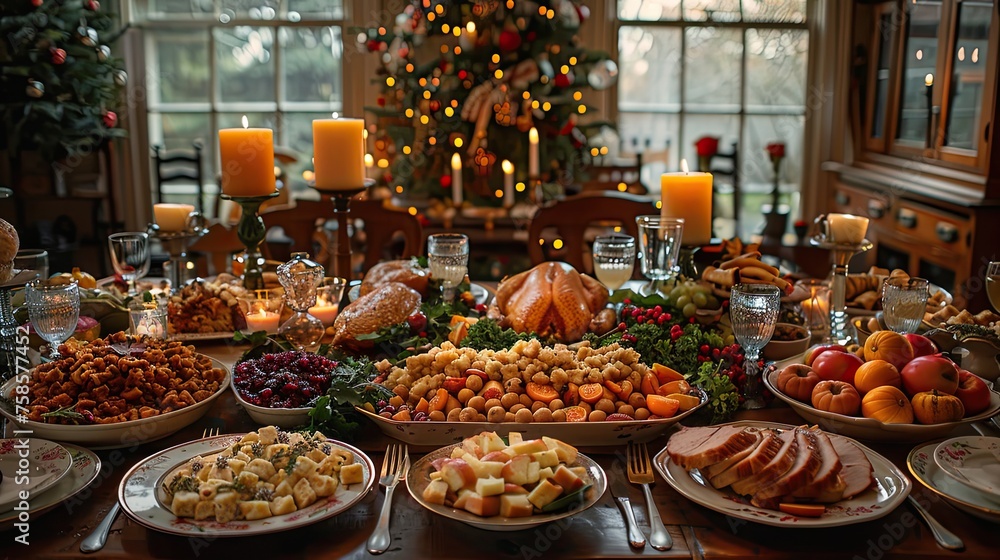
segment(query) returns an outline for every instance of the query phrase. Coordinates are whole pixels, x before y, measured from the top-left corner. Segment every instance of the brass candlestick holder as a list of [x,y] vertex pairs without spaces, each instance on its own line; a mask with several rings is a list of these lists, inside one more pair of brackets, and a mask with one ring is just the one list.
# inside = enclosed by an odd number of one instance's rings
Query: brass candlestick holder
[[350,283],[353,278],[352,265],[351,236],[349,232],[350,220],[350,201],[354,196],[371,188],[377,182],[373,179],[365,179],[364,184],[356,188],[340,190],[328,190],[316,189],[322,195],[328,195],[332,198],[334,206],[334,216],[338,223],[337,242],[337,247],[335,255],[335,275],[344,278],[347,282],[339,303],[339,309],[343,310],[350,302]]
[[867,239],[863,239],[861,243],[855,244],[836,243],[829,241],[820,233],[810,239],[811,245],[830,250],[832,263],[830,306],[829,308],[830,328],[827,340],[839,344],[847,344],[853,341],[856,337],[850,324],[846,309],[846,284],[849,261],[856,255],[872,249],[874,245]]
[[276,191],[270,194],[261,196],[240,196],[222,195],[221,199],[234,201],[241,207],[242,211],[237,227],[237,236],[246,248],[246,259],[243,276],[244,287],[250,290],[264,289],[263,272],[263,258],[260,252],[260,246],[265,237],[266,231],[263,221],[259,215],[260,205],[280,194]]
[[187,250],[192,240],[199,238],[208,231],[205,225],[204,217],[198,212],[192,212],[188,217],[184,231],[164,231],[155,223],[148,224],[147,231],[150,236],[159,241],[162,246],[169,256],[168,260],[170,267],[168,279],[172,290],[179,290],[186,278],[184,273],[188,263]]

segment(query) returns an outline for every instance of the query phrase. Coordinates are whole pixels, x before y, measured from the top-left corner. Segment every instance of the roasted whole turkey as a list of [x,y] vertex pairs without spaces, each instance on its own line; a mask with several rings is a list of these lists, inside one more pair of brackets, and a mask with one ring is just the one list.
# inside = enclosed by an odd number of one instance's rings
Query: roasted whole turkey
[[588,329],[596,314],[606,307],[608,300],[607,289],[599,282],[559,263],[548,262],[503,280],[498,287],[496,297],[497,306],[503,317],[503,323],[518,332],[533,332],[542,337],[552,336],[562,341],[570,342],[579,340]]

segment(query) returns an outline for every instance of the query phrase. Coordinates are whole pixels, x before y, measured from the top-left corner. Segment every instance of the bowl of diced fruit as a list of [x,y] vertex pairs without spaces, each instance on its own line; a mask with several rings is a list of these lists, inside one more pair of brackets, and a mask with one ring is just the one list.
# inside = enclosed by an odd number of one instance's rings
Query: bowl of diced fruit
[[314,401],[329,389],[332,379],[331,373],[337,364],[324,356],[303,352],[287,351],[276,353],[264,354],[259,357],[242,361],[234,367],[232,387],[239,403],[258,424],[290,428],[307,424]]
[[778,322],[771,339],[763,349],[763,356],[765,360],[774,361],[779,361],[803,354],[809,345],[811,336],[809,330],[805,326]]
[[522,439],[519,432],[510,432],[506,440],[494,432],[482,432],[459,443],[444,447],[426,455],[413,464],[406,479],[407,487],[413,498],[424,507],[437,514],[482,529],[496,531],[513,531],[533,528],[586,510],[600,499],[607,487],[607,478],[602,468],[593,460],[578,452],[575,447],[554,438]]

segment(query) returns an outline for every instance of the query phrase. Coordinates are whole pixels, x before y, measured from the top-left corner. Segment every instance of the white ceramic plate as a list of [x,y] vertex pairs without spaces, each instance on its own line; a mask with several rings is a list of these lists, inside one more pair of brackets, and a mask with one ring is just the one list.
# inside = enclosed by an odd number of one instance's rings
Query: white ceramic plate
[[[470,283],[470,288],[469,290],[477,303],[488,304],[492,297],[492,293],[484,287],[475,283]],[[348,294],[349,298],[352,302],[359,297],[360,289],[360,283],[351,285]]]
[[[68,474],[72,464],[70,453],[63,447],[53,442],[37,438],[31,437],[22,439],[0,439],[0,470],[3,474],[3,479],[0,483],[0,512],[5,512],[13,508],[19,500],[19,493],[26,491],[33,496],[38,496],[57,483]],[[27,459],[29,466],[29,473],[17,473],[21,459]],[[26,450],[15,447],[22,443],[27,445],[26,458],[19,455]]]
[[197,521],[192,518],[178,518],[164,505],[165,493],[162,487],[172,472],[193,457],[217,453],[241,439],[246,434],[229,434],[181,444],[150,456],[136,464],[123,478],[119,488],[118,496],[124,512],[135,521],[150,529],[170,534],[206,538],[260,535],[294,529],[328,519],[350,508],[366,496],[376,481],[373,462],[362,451],[343,443],[328,440],[333,446],[352,452],[364,470],[364,483],[338,487],[336,493],[305,508],[288,514],[250,521],[242,520],[220,523],[212,519]]
[[943,498],[957,508],[976,517],[995,523],[1000,523],[1000,503],[988,498],[982,493],[955,480],[941,470],[934,461],[934,453],[940,442],[918,444],[907,456],[907,467],[914,478],[933,492]]
[[702,392],[701,403],[692,409],[671,418],[610,422],[547,422],[511,423],[424,421],[399,421],[388,419],[356,406],[356,409],[376,423],[380,430],[388,436],[412,445],[425,446],[438,446],[461,442],[464,438],[484,432],[494,431],[504,438],[511,431],[522,432],[527,440],[548,436],[573,445],[598,446],[615,446],[622,445],[629,441],[648,442],[666,433],[670,428],[702,407],[707,403],[707,396]]
[[263,426],[272,425],[282,428],[294,428],[309,423],[309,412],[314,407],[290,408],[273,408],[258,406],[247,402],[239,393],[233,383],[231,387],[237,401],[247,412],[253,421]]
[[[63,503],[70,514],[75,505],[71,498],[89,486],[99,475],[101,468],[101,461],[95,453],[86,449],[65,443],[63,446],[68,452],[71,458],[71,467],[67,475],[62,478],[59,482],[41,494],[34,494],[29,502],[31,518],[33,520]],[[17,522],[19,512],[11,511],[0,514],[0,531],[8,530]]]
[[856,417],[822,411],[787,395],[777,389],[777,377],[780,369],[765,372],[764,379],[765,385],[775,396],[788,404],[803,418],[809,422],[818,424],[828,432],[871,441],[898,443],[915,443],[945,437],[960,426],[989,418],[1000,412],[1000,394],[992,390],[990,406],[980,414],[964,418],[960,421],[926,425],[920,424],[886,424],[872,418]]
[[[429,453],[413,464],[407,476],[406,482],[407,488],[413,498],[424,507],[433,512],[444,517],[465,523],[477,528],[494,531],[515,531],[533,528],[549,522],[565,518],[585,510],[595,504],[603,495],[607,487],[607,479],[603,470],[596,462],[582,454],[578,454],[576,462],[569,467],[581,466],[586,468],[592,486],[584,493],[584,501],[578,505],[559,512],[538,514],[527,517],[508,518],[500,516],[482,517],[466,511],[442,505],[427,503],[423,497],[423,492],[431,480],[429,474],[435,470],[432,463],[436,459],[450,457],[452,450],[462,444],[453,444]],[[526,433],[524,439],[532,439]]]
[[[695,503],[729,516],[757,523],[779,527],[814,528],[836,527],[870,521],[887,515],[903,502],[911,490],[912,484],[902,471],[882,456],[857,442],[834,434],[827,434],[832,438],[846,439],[863,451],[874,468],[874,476],[878,485],[850,499],[827,505],[825,513],[819,518],[800,517],[773,510],[756,507],[730,490],[720,490],[698,482],[694,476],[671,461],[664,448],[654,459],[654,466],[661,476],[678,492]],[[733,425],[784,430],[794,429],[794,426],[776,423],[743,421],[733,423]]]
[[1000,438],[988,437],[967,436],[949,439],[938,445],[934,454],[934,461],[939,468],[957,481],[987,493],[995,501],[1000,501]]
[[[212,358],[214,367],[222,369],[225,373],[225,377],[218,391],[206,399],[193,405],[164,414],[143,419],[108,424],[75,425],[53,424],[31,421],[19,422],[14,414],[5,406],[0,406],[0,413],[9,419],[22,429],[32,430],[33,436],[55,441],[72,443],[85,446],[91,449],[113,449],[132,446],[160,439],[170,435],[197,421],[210,409],[213,402],[226,391],[231,379],[229,369],[219,361]],[[12,378],[0,387],[0,394],[9,396],[16,384],[16,378]]]

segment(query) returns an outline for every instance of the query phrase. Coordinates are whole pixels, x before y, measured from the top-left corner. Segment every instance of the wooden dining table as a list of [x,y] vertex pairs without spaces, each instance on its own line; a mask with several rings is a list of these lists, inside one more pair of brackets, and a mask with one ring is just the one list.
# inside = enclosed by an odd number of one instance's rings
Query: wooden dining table
[[[648,546],[640,551],[629,547],[624,519],[608,491],[593,507],[564,519],[532,529],[509,532],[491,532],[438,516],[417,503],[402,486],[395,495],[390,526],[392,543],[383,557],[404,559],[535,558],[628,558],[639,557],[735,559],[741,558],[810,559],[960,558],[965,559],[996,559],[1000,541],[998,526],[962,513],[916,482],[912,493],[934,516],[965,542],[965,551],[951,552],[938,546],[927,527],[907,504],[876,520],[832,528],[817,529],[772,527],[729,517],[688,501],[657,475],[652,497],[675,543],[670,550],[660,552]],[[150,530],[121,513],[113,524],[105,548],[89,556],[80,552],[81,541],[97,526],[115,503],[122,476],[136,463],[169,447],[201,438],[206,428],[220,428],[223,433],[242,433],[258,428],[228,389],[197,422],[166,438],[128,448],[97,452],[104,464],[96,481],[80,494],[30,522],[30,545],[14,543],[15,531],[0,532],[0,557],[9,558],[251,558],[258,559],[307,558],[311,560],[343,558],[360,559],[371,558],[365,543],[375,527],[385,493],[377,487],[352,508],[335,517],[302,528],[268,535],[227,538],[174,536]],[[354,444],[370,456],[378,470],[390,440],[372,424],[366,424]],[[739,412],[737,419],[803,424],[803,420],[789,407],[775,405],[761,410]],[[229,343],[198,343],[199,351],[232,365],[247,347]],[[579,447],[610,473],[613,464],[624,461],[625,447]],[[913,445],[869,444],[906,472],[905,459]],[[630,484],[630,496],[637,522],[649,534],[646,510],[640,487]],[[659,451],[665,444],[669,433],[649,443],[651,455]],[[434,448],[409,446],[411,461]]]

